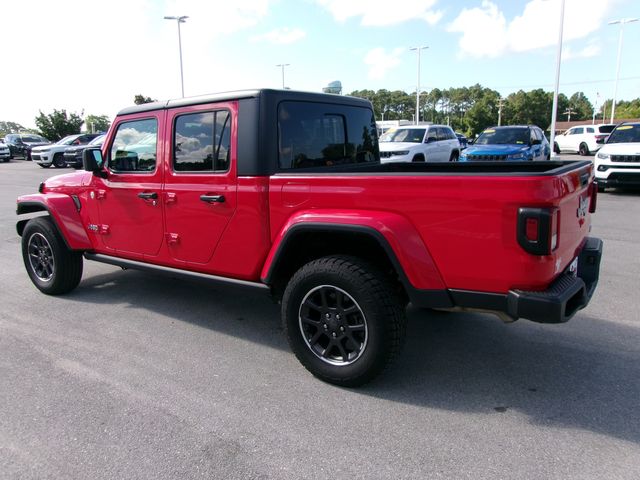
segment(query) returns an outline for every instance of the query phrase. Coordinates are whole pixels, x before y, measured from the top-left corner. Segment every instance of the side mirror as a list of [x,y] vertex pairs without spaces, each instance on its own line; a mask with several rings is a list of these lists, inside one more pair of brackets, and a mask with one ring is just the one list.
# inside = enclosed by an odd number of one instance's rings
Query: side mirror
[[100,147],[91,147],[83,150],[83,167],[85,171],[90,171],[95,175],[106,179],[106,172],[102,169],[103,165],[103,159]]
[[426,143],[432,143],[436,141],[436,137],[432,136],[429,136],[426,140],[425,144]]
[[532,145],[540,145],[542,143],[541,140],[536,139],[532,141]]

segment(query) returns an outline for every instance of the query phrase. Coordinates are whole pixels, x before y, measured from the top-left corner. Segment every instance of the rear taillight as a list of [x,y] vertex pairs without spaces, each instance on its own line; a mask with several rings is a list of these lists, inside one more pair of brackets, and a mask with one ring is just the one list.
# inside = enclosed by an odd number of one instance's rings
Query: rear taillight
[[529,253],[537,255],[548,255],[556,249],[558,245],[559,219],[558,209],[552,208],[540,208],[524,207],[518,209],[517,234],[517,239],[520,246]]

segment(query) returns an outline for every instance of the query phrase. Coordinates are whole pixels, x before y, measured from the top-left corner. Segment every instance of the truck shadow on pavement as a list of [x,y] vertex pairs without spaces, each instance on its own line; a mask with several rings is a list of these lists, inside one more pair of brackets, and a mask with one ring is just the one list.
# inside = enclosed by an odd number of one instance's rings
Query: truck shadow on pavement
[[[505,325],[492,315],[469,313],[448,313],[419,310],[410,306],[408,311],[409,325],[404,352],[384,374],[370,384],[350,391],[355,396],[363,395],[421,407],[490,415],[526,415],[532,424],[554,428],[581,429],[640,443],[640,358],[637,347],[640,329],[610,322],[581,312],[566,325],[541,325],[526,321]],[[289,351],[280,325],[279,308],[264,292],[236,287],[215,287],[133,271],[109,273],[85,277],[77,290],[65,297],[71,301],[101,304],[124,303],[229,335],[277,349]],[[303,388],[335,389],[315,379],[310,387],[307,382]],[[311,376],[301,367],[294,375]]]

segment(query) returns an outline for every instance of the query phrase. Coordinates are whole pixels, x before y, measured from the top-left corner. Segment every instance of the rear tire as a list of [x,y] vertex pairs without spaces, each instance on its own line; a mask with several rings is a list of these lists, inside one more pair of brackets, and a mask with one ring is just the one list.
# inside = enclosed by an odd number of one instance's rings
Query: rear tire
[[390,280],[376,266],[356,257],[336,256],[321,258],[308,263],[295,273],[286,287],[282,303],[283,326],[291,349],[304,367],[321,380],[341,386],[352,387],[365,384],[382,372],[401,350],[406,330],[405,312]]
[[561,152],[561,151],[557,143],[555,141],[554,143],[554,151],[556,154],[560,154]]
[[22,254],[25,267],[31,280],[38,289],[45,294],[56,295],[67,293],[75,288],[81,280],[83,268],[83,259],[81,253],[70,250],[66,245],[61,235],[50,217],[37,217],[27,222],[22,235]]
[[590,151],[586,143],[581,143],[579,147],[579,149],[578,153],[582,156],[586,156],[590,154]]

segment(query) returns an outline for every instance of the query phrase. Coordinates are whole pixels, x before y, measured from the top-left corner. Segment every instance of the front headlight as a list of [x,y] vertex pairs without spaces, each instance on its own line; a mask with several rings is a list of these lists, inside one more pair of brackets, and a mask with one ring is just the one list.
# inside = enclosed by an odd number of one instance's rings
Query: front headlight
[[597,158],[604,160],[609,160],[610,158],[610,154],[598,152],[596,156],[597,156]]
[[390,155],[395,156],[404,156],[409,154],[409,151],[394,151],[390,153],[392,154]]
[[519,152],[521,153],[518,153],[510,155],[507,156],[507,160],[527,160],[527,155],[523,152]]

